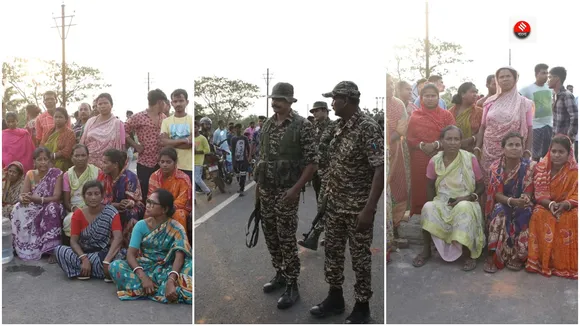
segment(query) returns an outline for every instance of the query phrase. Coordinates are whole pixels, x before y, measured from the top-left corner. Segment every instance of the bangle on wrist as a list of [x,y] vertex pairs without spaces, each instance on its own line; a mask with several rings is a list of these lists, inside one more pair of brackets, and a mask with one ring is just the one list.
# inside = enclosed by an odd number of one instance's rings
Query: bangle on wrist
[[104,265],[110,265],[110,262],[105,260],[102,262]]
[[420,142],[419,147],[420,150],[423,150],[423,148],[422,148],[424,144],[424,142]]
[[439,150],[440,148],[440,142],[438,141],[433,142],[435,143],[437,147],[436,146],[436,150]]
[[512,197],[509,197],[507,201],[507,205],[511,208],[513,208],[513,206],[511,204]]
[[479,196],[475,193],[470,194],[476,198],[472,201],[477,202],[479,200]]
[[569,212],[572,208],[572,205],[570,201],[566,200],[564,202],[568,204],[567,212],[568,210]]
[[476,143],[476,138],[477,137],[473,136],[472,137],[474,144]]
[[87,254],[83,254],[79,256],[79,259],[82,261],[83,258],[87,257]]
[[552,205],[553,205],[557,202],[553,201],[551,201],[548,206],[548,209],[551,210]]
[[143,267],[139,266],[138,266],[133,269],[133,273],[137,274],[136,273],[136,271],[139,269],[143,270]]

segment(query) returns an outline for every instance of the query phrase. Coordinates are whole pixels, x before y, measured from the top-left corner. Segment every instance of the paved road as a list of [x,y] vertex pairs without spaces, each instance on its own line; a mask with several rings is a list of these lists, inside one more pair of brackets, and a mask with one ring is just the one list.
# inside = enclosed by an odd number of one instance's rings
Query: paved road
[[[285,311],[277,310],[276,305],[277,300],[282,293],[266,294],[262,293],[262,285],[271,279],[274,273],[262,233],[256,248],[248,249],[245,245],[245,225],[253,208],[253,194],[256,188],[247,189],[245,197],[236,199],[195,229],[195,285],[194,298],[196,323],[342,323],[351,311],[354,304],[353,286],[354,282],[354,274],[351,269],[350,254],[346,254],[344,287],[347,310],[344,315],[322,320],[312,319],[307,311],[313,306],[321,302],[326,296],[328,289],[323,276],[324,252],[320,249],[316,252],[301,249],[299,253],[302,267],[299,281],[301,298],[295,306]],[[371,301],[371,312],[375,323],[384,323],[384,214],[376,216],[373,247],[373,287],[374,295]],[[298,236],[308,230],[315,215],[316,206],[312,188],[308,186],[306,194],[306,203],[300,202]],[[199,220],[205,214],[235,193],[236,188],[232,186],[229,194],[216,194],[210,205],[201,195],[195,209],[195,220]],[[379,211],[384,212],[382,203]]]
[[419,324],[423,323],[438,324],[457,323],[461,324],[480,323],[492,324],[499,323],[505,324],[526,323],[532,324],[543,323],[567,323],[578,324],[578,281],[556,277],[548,278],[522,271],[502,270],[493,275],[483,272],[483,259],[479,259],[477,268],[471,272],[465,272],[459,269],[464,265],[462,261],[446,263],[435,254],[421,269],[411,266],[412,260],[422,247],[414,247],[392,254],[392,262],[387,265],[387,322],[395,324]]

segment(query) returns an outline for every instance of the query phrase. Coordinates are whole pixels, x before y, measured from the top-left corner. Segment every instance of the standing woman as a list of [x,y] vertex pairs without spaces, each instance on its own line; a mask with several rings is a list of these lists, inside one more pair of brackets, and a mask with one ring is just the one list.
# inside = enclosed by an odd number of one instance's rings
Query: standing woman
[[455,125],[455,119],[451,113],[439,107],[439,91],[436,86],[432,84],[427,84],[421,91],[420,96],[421,108],[414,111],[410,119],[407,131],[407,141],[410,153],[411,161],[411,189],[413,189],[411,196],[411,210],[410,215],[421,214],[422,209],[427,200],[427,180],[426,171],[430,159],[443,148],[439,140],[441,131],[447,126],[451,125]]
[[37,169],[29,171],[26,175],[20,198],[20,202],[15,205],[12,214],[12,229],[14,248],[19,258],[23,260],[40,260],[42,254],[51,253],[48,263],[55,263],[56,261],[53,251],[61,242],[61,225],[64,214],[64,208],[61,202],[62,186],[62,172],[57,168],[50,168],[52,153],[45,147],[39,147],[34,152],[34,158]]
[[2,130],[2,161],[4,168],[13,162],[20,162],[22,165],[25,173],[33,168],[33,155],[35,148],[31,134],[25,129],[17,128],[18,122],[17,114],[13,112],[7,112],[4,120],[7,125],[7,129]]
[[530,159],[533,140],[532,122],[533,118],[534,102],[519,94],[516,86],[518,78],[518,74],[516,70],[509,67],[499,69],[496,73],[496,78],[498,85],[498,93],[488,98],[484,104],[481,127],[478,136],[477,145],[474,149],[474,153],[481,158],[481,165],[483,172],[486,185],[489,185],[490,166],[502,156],[503,150],[501,146],[502,140],[509,132],[518,132],[524,139],[524,158]]
[[462,132],[464,138],[461,143],[461,149],[472,152],[476,144],[477,138],[481,124],[483,109],[477,106],[476,102],[478,98],[478,92],[476,86],[470,82],[466,82],[459,87],[458,92],[452,99],[453,106],[449,111],[455,118],[457,127],[459,127]]
[[54,127],[43,136],[40,145],[49,149],[52,153],[52,162],[54,163],[54,167],[59,168],[62,172],[66,172],[72,165],[71,159],[72,149],[76,144],[76,137],[74,132],[67,125],[69,118],[67,111],[61,107],[55,108],[54,117]]
[[2,202],[2,218],[10,218],[11,213],[14,205],[19,201],[21,191],[24,181],[24,170],[23,165],[19,162],[12,162],[4,169],[3,173]]
[[88,147],[90,155],[89,158],[89,163],[103,169],[103,156],[105,151],[109,149],[116,149],[121,151],[125,151],[125,131],[123,123],[112,114],[113,101],[111,95],[107,93],[102,93],[97,98],[97,103],[99,115],[89,119],[85,125],[83,133],[81,137],[80,143]]

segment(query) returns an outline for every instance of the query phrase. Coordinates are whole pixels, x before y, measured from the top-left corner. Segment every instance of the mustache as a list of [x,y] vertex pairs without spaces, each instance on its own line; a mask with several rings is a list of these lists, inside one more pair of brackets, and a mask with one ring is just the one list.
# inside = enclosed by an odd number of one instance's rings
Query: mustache
[[282,107],[278,105],[273,104],[270,106],[274,109],[281,109]]

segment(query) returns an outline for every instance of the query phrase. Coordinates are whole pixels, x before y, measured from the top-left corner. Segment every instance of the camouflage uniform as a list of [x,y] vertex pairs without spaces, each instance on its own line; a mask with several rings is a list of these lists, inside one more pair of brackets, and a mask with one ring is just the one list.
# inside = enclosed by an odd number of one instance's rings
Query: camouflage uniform
[[[316,195],[316,199],[318,203],[318,209],[320,209],[320,205],[322,201],[322,197],[319,196],[322,190],[322,180],[323,176],[327,169],[319,165],[318,169],[313,177],[312,182]],[[317,149],[320,150],[319,148],[321,137],[326,129],[332,126],[333,122],[328,117],[321,121],[315,121],[314,126],[316,134],[315,140]],[[328,111],[328,106],[326,102],[318,101],[314,103],[313,107],[310,111],[312,114],[316,109],[323,108]]]
[[[282,197],[298,180],[305,167],[310,164],[316,164],[317,160],[313,125],[293,110],[289,118],[280,125],[276,126],[276,115],[274,115],[265,122],[260,133],[260,156],[255,173],[255,178],[258,183],[262,223],[262,227],[267,247],[271,255],[272,263],[277,272],[282,273],[288,284],[296,283],[300,270],[296,235],[298,223],[298,216],[299,196],[290,203],[283,202]],[[301,153],[300,157],[290,160],[284,157],[284,143]],[[294,140],[287,138],[291,136]]]
[[[384,139],[383,134],[377,122],[363,113],[360,108],[347,122],[342,119],[337,120],[334,135],[328,146],[328,155],[331,159],[327,179],[327,191],[328,201],[325,216],[326,221],[325,228],[326,233],[325,254],[325,275],[326,281],[332,287],[341,287],[343,283],[344,255],[347,239],[349,243],[353,268],[356,277],[355,290],[355,298],[357,302],[368,302],[373,293],[371,286],[371,253],[370,248],[373,238],[373,227],[361,233],[355,233],[357,217],[366,205],[371,189],[373,176],[377,167],[384,165]],[[361,95],[357,86],[351,82],[340,82],[331,93],[324,94],[325,97],[340,95],[357,98]]]

